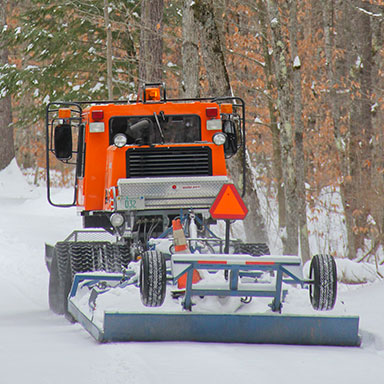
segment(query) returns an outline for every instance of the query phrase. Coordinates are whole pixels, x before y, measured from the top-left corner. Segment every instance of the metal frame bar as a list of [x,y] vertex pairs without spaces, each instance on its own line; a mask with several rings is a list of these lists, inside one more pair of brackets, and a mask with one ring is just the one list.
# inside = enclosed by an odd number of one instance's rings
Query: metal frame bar
[[81,274],[76,274],[74,278],[73,282],[68,298],[68,311],[74,318],[77,321],[99,342],[103,341],[103,337],[104,333],[103,330],[93,323],[77,306],[71,299],[75,297],[80,283],[85,280],[88,280],[88,282],[96,282],[101,280],[106,281],[119,281],[123,278],[123,274],[111,274],[99,276],[92,274],[83,273]]
[[[292,278],[288,283],[311,284],[310,280],[303,280],[299,278],[285,268],[283,263],[276,263],[273,265],[250,265],[218,264],[206,262],[202,264],[197,260],[191,260],[180,264],[190,264],[180,275],[172,277],[176,281],[179,277],[187,272],[187,278],[185,296],[184,300],[182,304],[184,309],[191,311],[193,306],[192,299],[193,296],[231,296],[266,297],[274,297],[271,307],[274,312],[281,311],[282,303],[282,283],[287,281],[283,279],[283,274],[287,274]],[[193,276],[193,271],[198,269],[215,270],[230,270],[229,274],[228,289],[218,288],[201,288],[197,285],[193,286],[192,282]],[[264,290],[257,287],[258,282],[254,284],[255,288],[251,289],[245,289],[239,288],[239,279],[241,275],[240,271],[276,271],[276,276],[274,289]],[[274,286],[271,282],[271,287]]]
[[[45,123],[46,129],[46,165],[47,195],[47,199],[49,203],[53,206],[58,207],[62,207],[66,208],[68,207],[72,207],[76,205],[78,184],[77,181],[77,174],[75,177],[75,181],[74,194],[72,203],[68,204],[57,204],[53,202],[51,198],[50,182],[50,161],[49,159],[50,153],[53,153],[52,146],[52,132],[50,132],[50,127],[52,131],[53,126],[50,122],[49,118],[51,113],[59,111],[58,110],[57,106],[73,106],[79,109],[75,112],[80,115],[79,128],[81,123],[82,109],[79,103],[73,102],[62,102],[58,101],[49,103],[46,108],[46,119]],[[56,108],[51,109],[51,106],[56,106]],[[76,153],[74,150],[72,153]],[[78,118],[75,119],[78,120]]]
[[[246,189],[246,148],[245,107],[245,103],[242,98],[233,96],[221,97],[190,98],[168,99],[165,96],[166,91],[164,87],[164,96],[163,102],[179,102],[208,101],[213,103],[216,102],[233,101],[233,106],[241,108],[241,114],[240,118],[241,124],[240,128],[242,143],[242,163],[243,167],[242,188],[241,196],[244,197]],[[50,109],[51,105],[76,106],[80,111],[80,118],[82,114],[83,105],[119,104],[145,103],[145,101],[139,99],[137,100],[110,100],[92,101],[94,100],[86,101],[64,102],[59,101],[48,103],[46,110],[46,142],[47,152],[46,156],[47,160],[47,174],[49,174],[48,170],[49,168],[49,127],[49,114],[57,110],[58,109]],[[49,189],[48,192],[48,200],[51,205],[59,207],[68,207],[76,205],[76,197],[74,198],[74,202],[72,205],[64,204],[55,204],[51,202]],[[75,197],[77,193],[77,180],[76,178]],[[47,185],[49,180],[47,178]]]

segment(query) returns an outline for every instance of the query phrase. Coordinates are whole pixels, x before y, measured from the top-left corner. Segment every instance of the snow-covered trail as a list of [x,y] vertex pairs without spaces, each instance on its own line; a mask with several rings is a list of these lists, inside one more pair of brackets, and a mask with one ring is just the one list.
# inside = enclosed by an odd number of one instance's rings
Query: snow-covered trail
[[[364,343],[361,348],[321,347],[195,343],[132,343],[98,344],[77,324],[70,324],[63,318],[49,312],[47,298],[48,272],[44,264],[44,241],[53,243],[64,238],[75,228],[80,228],[81,223],[75,209],[61,209],[50,207],[46,202],[44,190],[29,188],[18,173],[16,167],[0,173],[0,384],[89,383],[144,383],[186,384],[199,382],[222,383],[244,382],[287,383],[305,383],[318,384],[339,382],[353,384],[362,383],[384,383],[382,369],[384,362],[384,282],[377,282],[362,288],[353,287],[341,289],[339,298],[350,311],[360,314]],[[289,305],[295,305],[295,299]]]

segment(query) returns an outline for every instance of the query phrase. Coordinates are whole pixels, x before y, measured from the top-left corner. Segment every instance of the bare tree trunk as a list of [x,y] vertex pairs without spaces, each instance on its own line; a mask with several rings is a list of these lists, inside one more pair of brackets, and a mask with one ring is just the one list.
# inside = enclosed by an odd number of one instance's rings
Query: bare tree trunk
[[384,88],[384,82],[381,74],[384,69],[384,64],[382,60],[381,51],[384,43],[384,39],[381,19],[374,18],[371,20],[372,34],[372,50],[373,54],[372,83],[372,90],[376,95],[372,102],[371,112],[372,116],[372,125],[374,130],[372,146],[372,189],[373,197],[371,203],[371,213],[375,223],[375,227],[371,233],[372,241],[374,245],[372,248],[384,245],[384,182],[382,172],[379,171],[384,169],[384,135],[382,127],[384,123],[383,112],[379,107],[381,98],[381,94],[375,90]]
[[266,87],[268,91],[268,107],[270,119],[270,128],[272,136],[272,149],[273,147],[272,159],[273,175],[276,180],[276,184],[278,207],[278,219],[279,233],[286,227],[286,212],[285,195],[283,179],[283,175],[281,155],[280,137],[280,133],[276,116],[276,104],[275,100],[272,100],[273,89],[275,88],[273,81],[274,70],[270,52],[269,53],[268,38],[267,10],[264,0],[257,0],[257,14],[260,24],[262,35],[262,47],[265,64],[263,68],[264,70],[266,81]]
[[353,66],[350,71],[353,75],[352,79],[357,86],[352,86],[352,106],[350,118],[351,149],[350,154],[350,158],[352,182],[355,187],[356,197],[351,201],[354,203],[352,207],[355,224],[355,249],[364,249],[365,244],[367,224],[367,220],[370,213],[371,185],[372,144],[373,140],[373,135],[371,115],[371,94],[372,46],[372,36],[369,16],[360,10],[356,10],[354,19],[356,28],[353,35],[354,39],[353,43],[355,54],[355,60],[351,63]]
[[[213,0],[206,1],[200,0],[195,0],[193,7],[195,19],[199,24],[200,41],[201,45],[203,59],[207,74],[210,92],[212,96],[231,96],[232,94],[224,56],[220,40],[220,35],[215,21]],[[246,172],[247,187],[245,192],[244,201],[250,211],[244,221],[245,234],[247,242],[267,242],[267,235],[265,229],[264,221],[260,212],[260,207],[258,197],[255,188],[254,180],[250,163],[247,155]],[[231,176],[235,184],[239,188],[242,184],[242,172],[241,153],[229,160],[227,164]]]
[[151,82],[161,82],[163,78],[162,60],[163,48],[163,16],[164,4],[163,0],[142,0],[141,11],[141,24],[140,47],[139,81],[140,83]]
[[207,72],[209,87],[211,94],[217,96],[229,96],[232,94],[230,85],[229,76],[226,68],[224,55],[221,44],[219,31],[215,21],[213,0],[197,0],[192,7],[194,12],[195,19],[199,24],[200,40],[203,59]]
[[182,66],[183,64],[182,76],[181,91],[182,97],[191,98],[196,98],[200,96],[199,75],[199,62],[198,39],[198,35],[197,24],[194,17],[194,13],[192,9],[193,0],[184,0],[183,15],[183,28],[182,33],[183,37],[182,50]]
[[[368,217],[371,213],[372,203],[375,198],[371,187],[372,177],[372,145],[375,139],[373,133],[371,105],[372,79],[372,34],[369,16],[359,8],[364,3],[359,3],[355,9],[351,3],[336,2],[328,0],[324,3],[323,14],[326,64],[329,87],[329,99],[334,127],[336,148],[339,154],[341,178],[342,182],[340,188],[343,201],[348,239],[348,258],[352,259],[356,257],[357,250],[364,247],[365,238],[367,237]],[[334,60],[333,55],[336,48],[343,53]]]
[[282,152],[283,174],[286,202],[286,230],[282,237],[284,250],[284,254],[298,254],[298,223],[297,218],[298,212],[296,188],[296,171],[293,147],[293,128],[291,122],[292,103],[289,70],[286,60],[287,46],[283,39],[282,28],[280,22],[280,18],[277,1],[272,0],[268,0],[268,11],[273,37],[272,41],[275,59],[275,66],[278,96],[278,109],[280,113],[280,137]]
[[301,80],[301,63],[298,55],[297,40],[297,28],[298,24],[297,15],[297,0],[292,0],[288,3],[290,18],[290,36],[291,58],[293,66],[293,86],[294,108],[295,140],[296,160],[295,158],[296,176],[297,207],[301,257],[304,263],[310,259],[310,254],[308,236],[306,208],[305,170],[306,169],[304,152],[303,139],[304,126],[302,118],[302,96],[301,91],[302,87]]
[[[348,167],[347,154],[346,139],[341,132],[341,118],[340,101],[336,91],[337,75],[332,55],[334,50],[336,49],[334,35],[334,30],[335,26],[334,17],[335,12],[333,0],[325,0],[323,8],[323,19],[326,65],[326,69],[328,81],[328,103],[330,106],[334,130],[335,146],[339,154],[340,163],[340,172],[343,180],[347,180],[348,176]],[[346,202],[346,189],[345,182],[342,182],[340,188],[344,209],[346,222],[347,236],[347,252],[349,258],[353,258],[356,252],[353,246],[353,239],[354,237],[352,229],[353,225],[352,220],[352,216],[349,212],[349,208]]]
[[[0,170],[8,166],[11,161],[15,156],[12,120],[12,108],[10,95],[0,95],[0,138],[1,136],[0,145]],[[7,25],[6,19],[7,17],[7,7],[8,5],[6,0],[0,0],[0,30],[3,30],[4,26]],[[0,46],[0,65],[8,64],[8,51],[6,46]]]
[[108,0],[104,0],[104,19],[106,30],[107,44],[106,48],[107,70],[107,80],[108,96],[109,100],[113,100],[113,88],[112,65],[112,35],[111,26],[109,18],[109,2]]

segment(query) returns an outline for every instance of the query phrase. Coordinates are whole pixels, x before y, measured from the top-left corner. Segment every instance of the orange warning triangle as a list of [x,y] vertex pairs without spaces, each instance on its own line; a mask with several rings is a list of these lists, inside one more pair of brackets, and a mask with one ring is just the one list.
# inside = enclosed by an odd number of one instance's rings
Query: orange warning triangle
[[213,219],[227,219],[242,220],[247,216],[248,210],[238,192],[233,184],[224,184],[211,207],[209,211]]

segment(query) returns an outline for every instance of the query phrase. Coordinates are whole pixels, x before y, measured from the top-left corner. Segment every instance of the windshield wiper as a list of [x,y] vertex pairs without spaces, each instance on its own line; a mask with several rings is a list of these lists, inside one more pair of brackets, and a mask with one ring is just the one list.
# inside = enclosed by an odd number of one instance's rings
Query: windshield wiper
[[161,137],[161,143],[164,144],[165,142],[165,140],[163,132],[157,115],[155,111],[154,113],[154,116],[156,123],[157,126]]

